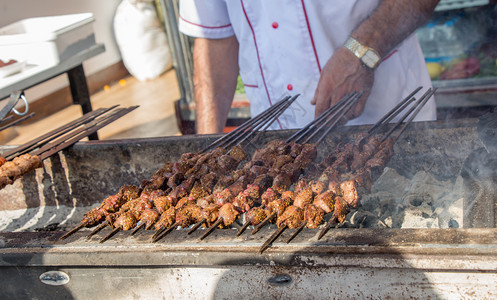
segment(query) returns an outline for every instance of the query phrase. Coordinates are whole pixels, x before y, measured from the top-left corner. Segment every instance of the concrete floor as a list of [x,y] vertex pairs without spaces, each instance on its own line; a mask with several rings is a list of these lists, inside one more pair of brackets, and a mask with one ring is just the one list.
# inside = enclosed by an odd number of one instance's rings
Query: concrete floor
[[[123,107],[139,105],[140,107],[98,131],[100,140],[169,136],[176,135],[181,135],[176,122],[174,107],[174,102],[180,98],[175,71],[171,69],[156,79],[142,82],[130,76],[106,89],[91,95],[92,108],[109,107],[118,104]],[[49,131],[59,127],[81,116],[81,109],[79,105],[73,105],[32,124],[16,126],[0,132],[0,143],[6,145],[18,145],[29,141]]]

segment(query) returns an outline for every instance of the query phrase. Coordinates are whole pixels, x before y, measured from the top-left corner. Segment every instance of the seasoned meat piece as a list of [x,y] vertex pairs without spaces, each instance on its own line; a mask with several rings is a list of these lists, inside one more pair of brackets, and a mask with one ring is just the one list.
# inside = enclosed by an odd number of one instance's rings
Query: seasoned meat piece
[[364,190],[369,192],[371,188],[372,184],[372,174],[371,170],[366,168],[361,168],[363,169],[358,170],[355,175],[355,180],[359,186],[363,188]]
[[260,199],[261,191],[261,190],[260,186],[254,183],[255,184],[248,184],[246,188],[243,192],[246,196],[251,198],[254,201]]
[[249,178],[245,176],[242,176],[236,180],[233,184],[228,187],[230,188],[228,188],[233,195],[237,195],[244,190],[246,186],[249,182]]
[[258,191],[259,193],[266,190],[271,186],[273,182],[273,178],[270,176],[266,174],[262,174],[258,176],[257,176],[253,183],[253,185],[257,186],[258,187]]
[[137,220],[140,220],[143,212],[147,209],[149,209],[153,207],[153,206],[150,202],[146,201],[137,201],[131,208],[130,210],[129,210]]
[[216,204],[214,202],[214,196],[212,195],[211,195],[198,199],[196,203],[198,207],[204,208],[212,204]]
[[266,206],[271,202],[277,199],[281,195],[273,189],[272,188],[268,188],[261,196],[261,204],[264,206]]
[[148,201],[152,201],[153,202],[156,198],[161,197],[167,196],[166,195],[166,194],[163,190],[157,189],[155,190],[154,190],[149,194]]
[[294,158],[295,158],[301,153],[303,146],[302,144],[294,143],[292,143],[291,146],[290,152],[289,154]]
[[288,163],[293,162],[294,159],[289,155],[281,155],[277,156],[272,166],[273,169],[280,170],[284,165]]
[[278,145],[276,149],[276,153],[278,156],[287,155],[290,153],[291,149],[291,144],[287,143],[283,141],[281,141],[279,145]]
[[194,185],[190,192],[189,196],[195,199],[200,199],[200,198],[208,196],[210,194],[207,189],[203,187],[199,181],[197,181]]
[[229,155],[236,159],[239,163],[240,162],[247,159],[248,157],[242,147],[238,145],[236,145],[231,148],[229,152]]
[[139,187],[134,185],[126,185],[122,187],[121,187],[119,191],[119,194],[121,194],[123,199],[126,202],[130,200],[138,198],[141,192]]
[[316,145],[308,144],[304,144],[300,154],[295,158],[295,163],[296,163],[302,168],[306,168],[306,166],[310,164],[317,156],[317,149]]
[[207,174],[202,176],[201,175],[200,181],[201,185],[210,193],[212,193],[214,185],[215,185],[217,181],[217,177],[215,173],[211,172]]
[[360,197],[357,189],[358,185],[356,181],[354,180],[347,180],[349,181],[345,181],[340,184],[340,188],[342,192],[342,196],[343,200],[347,202],[351,207],[355,208],[359,206],[360,206],[359,199]]
[[234,196],[233,195],[229,189],[224,189],[224,190],[214,195],[214,200],[217,205],[221,206],[234,200]]
[[218,181],[215,186],[213,190],[213,192],[214,194],[219,192],[228,187],[235,182],[234,176],[228,175],[220,178],[218,178]]
[[328,184],[328,191],[330,191],[336,195],[341,195],[342,193],[341,189],[340,188],[340,183],[337,181],[330,181]]
[[175,223],[176,217],[176,210],[174,207],[170,207],[168,210],[161,214],[161,216],[158,222],[154,226],[156,230],[158,230],[162,228],[167,228],[171,226]]
[[326,183],[321,181],[314,180],[309,183],[309,184],[312,191],[314,195],[317,195],[322,193],[327,189],[327,185]]
[[345,200],[341,197],[336,197],[335,200],[335,207],[332,215],[336,217],[338,222],[341,223],[345,221],[346,216],[349,212],[349,206]]
[[218,170],[226,172],[226,171],[231,170],[235,170],[238,165],[239,161],[233,157],[229,155],[222,155],[217,159],[218,169]]
[[354,171],[359,169],[363,167],[366,162],[373,154],[372,152],[368,151],[362,151],[360,150],[356,147],[354,150],[352,159],[350,165],[350,170]]
[[220,206],[219,206],[215,204],[210,204],[206,206],[200,211],[201,218],[205,219],[205,224],[203,224],[207,227],[210,227],[219,217],[219,212]]
[[8,161],[1,167],[5,174],[6,176],[14,180],[22,176],[23,173],[21,169],[12,161]]
[[178,225],[184,228],[196,222],[201,218],[200,213],[200,208],[195,204],[188,204],[178,209],[176,213],[176,218],[175,220]]
[[363,149],[362,150],[367,152],[373,154],[377,152],[379,147],[381,143],[381,138],[377,136],[376,136],[368,139],[367,142],[363,145]]
[[103,209],[102,209],[98,207],[91,210],[85,214],[81,222],[82,223],[86,224],[86,227],[90,227],[102,222],[109,213]]
[[297,194],[304,189],[309,185],[309,181],[304,177],[297,181],[297,182],[294,187],[294,190]]
[[274,213],[276,213],[276,216],[280,216],[285,210],[285,209],[291,205],[291,203],[287,200],[289,199],[283,199],[281,198],[274,201],[270,202],[267,206],[265,210],[268,216]]
[[255,204],[252,198],[247,196],[244,192],[240,192],[235,198],[232,203],[235,208],[241,213],[243,213],[249,210]]
[[296,197],[295,193],[292,191],[286,191],[281,194],[281,199],[285,200],[288,204],[289,205],[295,201],[295,197]]
[[239,215],[239,213],[231,203],[227,203],[220,207],[219,212],[219,216],[223,221],[221,225],[219,226],[223,227],[227,227],[231,225],[236,219]]
[[321,209],[326,213],[330,213],[333,212],[334,208],[335,199],[335,195],[334,193],[330,191],[326,191],[316,196],[312,204]]
[[172,197],[162,196],[163,197],[158,197],[153,200],[154,205],[157,211],[161,214],[171,207],[174,206]]
[[257,176],[263,175],[267,175],[267,174],[269,170],[267,167],[255,165],[249,169],[249,173],[250,172]]
[[180,199],[184,197],[188,196],[188,191],[182,186],[177,186],[172,190],[168,196],[169,196],[172,198],[175,203]]
[[168,178],[173,174],[162,168],[152,175],[152,176],[149,180],[142,182],[142,186],[144,187],[148,187],[149,186],[153,188],[151,189],[158,189],[162,188],[167,187],[167,184]]
[[221,156],[226,154],[226,149],[223,147],[218,147],[214,149],[211,152],[213,158],[217,158]]
[[254,153],[251,159],[255,161],[259,161],[263,162],[264,166],[268,167],[272,166],[275,160],[276,156],[277,156],[275,152],[267,148],[263,148],[261,149],[257,149]]
[[183,181],[184,177],[183,173],[174,173],[173,175],[168,178],[167,185],[168,186],[172,188],[174,188],[179,185]]
[[321,223],[323,222],[324,218],[324,211],[320,208],[311,204],[308,204],[304,209],[304,220],[305,220],[307,224],[305,225],[309,228],[318,228]]
[[292,229],[296,228],[300,226],[304,220],[304,211],[303,209],[296,206],[288,206],[290,207],[286,208],[282,215],[278,217],[277,221],[277,225],[279,228],[285,225],[289,228]]
[[248,222],[252,225],[257,225],[260,223],[267,217],[264,209],[260,207],[252,207],[246,214],[246,222]]
[[299,164],[295,163],[289,163],[282,166],[281,171],[281,173],[286,173],[290,178],[292,182],[295,181],[297,181],[300,176],[302,173],[302,169]]
[[182,197],[177,203],[175,207],[177,209],[178,209],[184,206],[192,204],[196,204],[196,200],[190,197]]
[[310,185],[299,192],[295,197],[294,203],[293,205],[298,207],[303,208],[307,205],[312,203],[313,199],[313,193]]
[[127,202],[119,193],[114,195],[109,196],[104,200],[100,206],[102,209],[110,213],[112,213],[118,211],[121,206]]
[[141,222],[145,224],[145,230],[147,230],[152,227],[154,223],[158,220],[160,215],[158,211],[156,209],[152,208],[149,208],[143,211],[140,221]]
[[128,230],[134,228],[137,222],[137,220],[133,215],[131,212],[125,212],[118,217],[114,223],[114,228],[120,228],[123,230]]
[[291,177],[286,174],[279,174],[273,179],[273,183],[272,188],[280,194],[289,189],[292,183],[291,179],[289,178]]
[[277,148],[285,141],[279,140],[273,140],[269,142],[268,142],[264,148],[268,149],[270,151],[277,151]]

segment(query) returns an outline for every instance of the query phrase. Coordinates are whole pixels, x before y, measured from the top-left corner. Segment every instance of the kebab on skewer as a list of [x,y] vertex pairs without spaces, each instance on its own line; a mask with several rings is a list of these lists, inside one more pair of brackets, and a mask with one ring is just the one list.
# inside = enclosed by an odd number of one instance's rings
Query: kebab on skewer
[[6,186],[13,183],[14,181],[23,176],[29,172],[35,169],[42,167],[42,162],[39,156],[27,154],[23,154],[23,155],[16,157],[11,161],[6,161],[4,157],[0,157],[0,189],[2,189]]

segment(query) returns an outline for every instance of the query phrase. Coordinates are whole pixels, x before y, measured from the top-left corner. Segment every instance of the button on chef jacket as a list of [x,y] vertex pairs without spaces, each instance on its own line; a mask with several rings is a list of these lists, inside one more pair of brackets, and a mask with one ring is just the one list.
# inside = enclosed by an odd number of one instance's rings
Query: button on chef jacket
[[[195,37],[216,39],[225,38],[235,35],[239,43],[239,61],[240,75],[250,102],[251,115],[255,116],[287,95],[301,94],[296,101],[280,118],[274,129],[303,127],[314,119],[315,106],[309,103],[312,99],[323,67],[335,50],[342,46],[351,33],[374,9],[380,1],[375,0],[188,0],[179,0],[179,30],[185,34]],[[386,56],[375,71],[375,81],[363,113],[358,118],[348,121],[348,125],[375,123],[402,99],[419,86],[424,86],[423,91],[432,85],[427,72],[422,51],[414,33],[401,43]],[[417,116],[416,120],[434,120],[436,115],[435,103],[432,98]]]

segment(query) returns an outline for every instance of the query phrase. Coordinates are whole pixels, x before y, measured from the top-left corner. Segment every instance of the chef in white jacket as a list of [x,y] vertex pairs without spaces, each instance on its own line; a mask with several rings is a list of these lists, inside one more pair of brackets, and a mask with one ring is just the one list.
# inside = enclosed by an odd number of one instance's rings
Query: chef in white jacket
[[[397,103],[420,85],[426,89],[431,86],[421,49],[414,33],[415,29],[424,23],[431,14],[439,0],[223,0],[179,0],[179,31],[196,38],[193,52],[194,68],[194,78],[198,133],[213,133],[222,131],[233,99],[238,73],[242,78],[253,116],[261,112],[286,95],[302,94],[297,100],[280,118],[276,128],[298,128],[304,126],[351,91],[363,91],[363,96],[349,114],[348,124],[371,124],[377,121]],[[433,120],[436,116],[435,103],[431,99],[419,114],[416,120]]]

